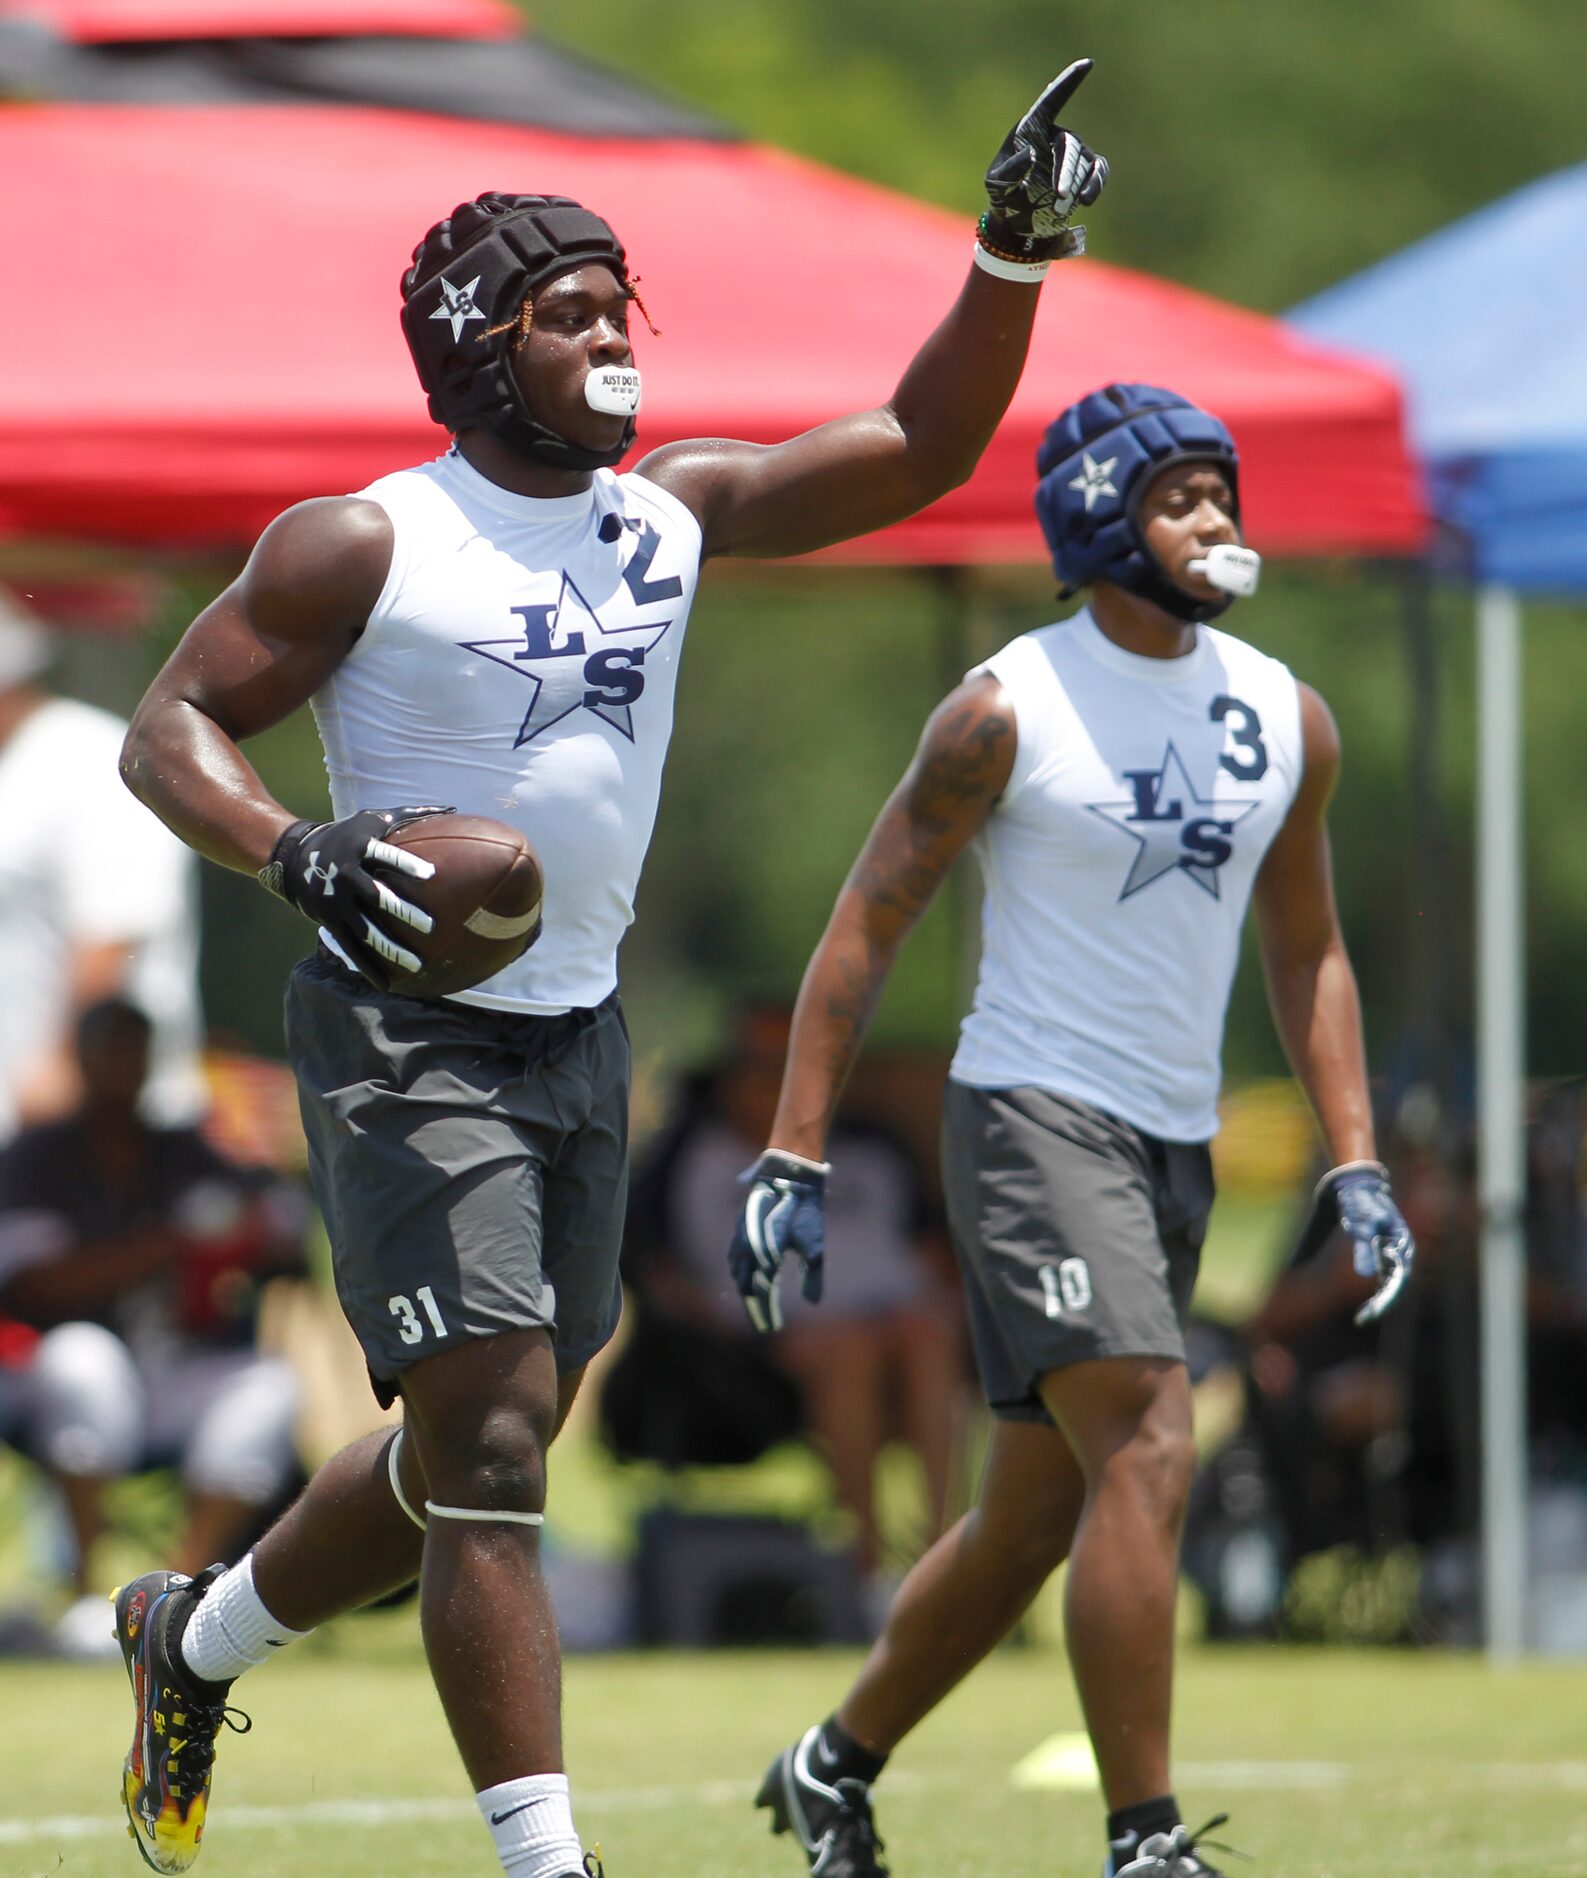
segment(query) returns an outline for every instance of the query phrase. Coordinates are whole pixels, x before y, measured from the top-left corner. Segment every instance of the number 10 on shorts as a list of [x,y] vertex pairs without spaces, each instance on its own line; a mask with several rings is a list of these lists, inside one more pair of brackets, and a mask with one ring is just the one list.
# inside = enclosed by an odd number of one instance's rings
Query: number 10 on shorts
[[1057,1319],[1068,1313],[1083,1313],[1092,1301],[1093,1293],[1088,1269],[1084,1258],[1070,1257],[1056,1263],[1039,1266],[1039,1276],[1045,1300],[1045,1314],[1050,1319]]
[[[405,1344],[419,1343],[425,1335],[425,1325],[421,1323],[413,1304],[406,1295],[393,1295],[388,1305],[391,1314],[399,1319],[399,1335]],[[437,1338],[444,1338],[447,1334],[446,1327],[429,1285],[417,1289],[415,1296]]]

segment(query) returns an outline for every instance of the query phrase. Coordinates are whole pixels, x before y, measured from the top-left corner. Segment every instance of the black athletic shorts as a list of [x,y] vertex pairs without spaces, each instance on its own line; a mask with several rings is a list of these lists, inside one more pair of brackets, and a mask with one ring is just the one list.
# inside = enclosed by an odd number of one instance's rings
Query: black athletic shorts
[[1084,1361],[1125,1355],[1185,1360],[1184,1328],[1215,1191],[1207,1144],[1166,1143],[1084,1102],[1032,1088],[982,1090],[949,1081],[943,1102],[943,1168],[949,1227],[965,1285],[972,1338],[985,1391],[994,1413],[1013,1419],[1049,1421],[1037,1387],[1047,1373]]
[[459,1343],[529,1326],[551,1330],[560,1371],[581,1366],[613,1336],[621,1310],[618,1264],[626,1197],[630,1053],[616,992],[598,1007],[546,1017],[382,994],[322,949],[294,969],[286,993],[286,1042],[297,1081],[315,1194],[326,1221],[339,1300],[365,1354],[376,1395],[389,1406],[404,1368]]

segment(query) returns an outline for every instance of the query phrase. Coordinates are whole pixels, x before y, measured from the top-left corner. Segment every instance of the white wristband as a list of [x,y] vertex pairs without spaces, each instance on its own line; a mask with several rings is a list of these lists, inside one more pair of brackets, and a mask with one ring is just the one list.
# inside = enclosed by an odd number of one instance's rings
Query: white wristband
[[989,252],[978,239],[974,245],[973,259],[976,266],[1001,279],[1037,285],[1045,278],[1051,263],[1046,259],[1029,262],[1007,259]]
[[1362,1171],[1372,1171],[1386,1181],[1389,1177],[1388,1169],[1383,1163],[1373,1160],[1362,1159],[1339,1164],[1329,1170],[1321,1176],[1314,1190],[1314,1198],[1321,1195],[1324,1189],[1341,1174]]

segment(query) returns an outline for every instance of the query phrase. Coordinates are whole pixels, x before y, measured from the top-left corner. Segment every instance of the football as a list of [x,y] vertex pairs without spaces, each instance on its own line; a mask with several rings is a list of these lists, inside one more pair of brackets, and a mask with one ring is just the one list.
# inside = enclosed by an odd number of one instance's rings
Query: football
[[420,973],[394,972],[392,988],[408,996],[434,999],[472,988],[518,959],[540,934],[543,875],[533,846],[519,831],[490,818],[450,812],[419,818],[383,837],[390,844],[432,863],[436,872],[427,882],[398,877],[391,882],[400,895],[430,915],[435,926],[428,936],[400,927],[402,941],[424,961]]

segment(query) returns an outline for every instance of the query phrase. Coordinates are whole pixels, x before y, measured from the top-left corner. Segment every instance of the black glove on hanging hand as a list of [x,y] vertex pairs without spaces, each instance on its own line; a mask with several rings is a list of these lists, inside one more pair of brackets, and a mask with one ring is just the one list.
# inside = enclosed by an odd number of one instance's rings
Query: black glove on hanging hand
[[1323,1176],[1315,1190],[1312,1210],[1292,1262],[1298,1265],[1317,1251],[1335,1230],[1342,1230],[1351,1241],[1354,1267],[1360,1276],[1377,1280],[1377,1289],[1355,1315],[1356,1325],[1367,1325],[1382,1316],[1398,1298],[1411,1276],[1416,1249],[1413,1237],[1390,1192],[1387,1170],[1378,1162],[1360,1161],[1340,1165]]
[[391,988],[393,968],[417,972],[423,961],[392,934],[391,922],[425,935],[432,930],[431,916],[401,898],[375,870],[423,881],[434,876],[433,864],[384,841],[383,836],[422,817],[454,812],[447,807],[409,806],[386,810],[365,810],[332,822],[295,821],[279,837],[269,863],[257,876],[263,885],[327,931],[370,982],[383,991]]
[[1093,68],[1091,59],[1075,61],[1052,82],[1004,140],[987,174],[986,185],[990,206],[979,222],[982,246],[1006,259],[1032,263],[1084,253],[1084,228],[1068,225],[1076,207],[1094,203],[1108,178],[1108,162],[1056,122],[1057,115]]

